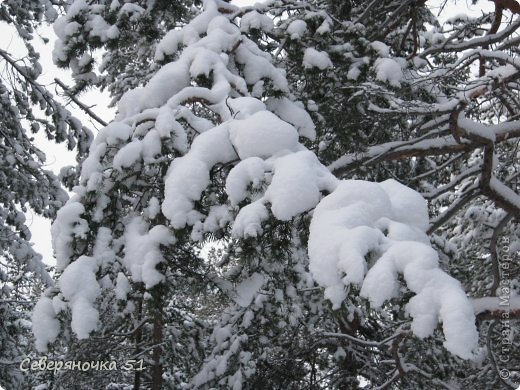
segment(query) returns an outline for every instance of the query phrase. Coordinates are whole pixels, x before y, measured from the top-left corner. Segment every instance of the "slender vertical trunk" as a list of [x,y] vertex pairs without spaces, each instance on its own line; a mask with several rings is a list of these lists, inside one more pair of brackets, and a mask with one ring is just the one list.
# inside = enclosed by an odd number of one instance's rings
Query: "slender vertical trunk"
[[[153,299],[153,327],[152,342],[154,346],[152,353],[153,366],[152,369],[152,381],[151,390],[162,390],[163,359],[163,353],[162,349],[163,339],[163,308],[165,301],[164,297],[166,292],[165,286],[160,282],[151,292]],[[156,217],[156,223],[167,226],[166,218],[160,213]],[[157,268],[159,272],[164,274],[166,265],[164,263],[160,263]],[[167,170],[167,166],[163,165],[162,169],[163,177],[166,175]]]
[[[139,327],[135,333],[135,353],[138,357],[140,350],[140,345],[142,341],[142,327]],[[139,390],[141,381],[141,370],[134,370],[134,383],[133,390]],[[143,304],[142,299],[139,299],[138,304],[138,323],[142,322],[142,318]]]
[[155,312],[153,323],[153,344],[156,346],[153,348],[152,359],[153,357],[152,378],[152,383],[151,390],[162,390],[162,374],[163,370],[162,357],[163,326],[162,307],[158,305]]

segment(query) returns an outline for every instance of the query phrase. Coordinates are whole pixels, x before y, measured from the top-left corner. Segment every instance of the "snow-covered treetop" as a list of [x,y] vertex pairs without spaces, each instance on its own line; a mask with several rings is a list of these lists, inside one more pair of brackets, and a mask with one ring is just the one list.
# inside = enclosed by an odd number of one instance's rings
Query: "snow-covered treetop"
[[[65,14],[60,16],[54,25],[54,29],[58,38],[53,53],[54,61],[58,66],[71,68],[76,84],[73,91],[80,91],[90,86],[95,85],[108,89],[116,102],[127,89],[144,84],[159,67],[153,60],[157,43],[168,31],[176,29],[186,23],[186,18],[192,14],[196,9],[191,0],[173,2],[161,0],[151,2],[146,0],[129,1],[98,1],[94,3],[81,0],[68,2]],[[96,49],[102,49],[102,62],[98,69],[96,65]]]

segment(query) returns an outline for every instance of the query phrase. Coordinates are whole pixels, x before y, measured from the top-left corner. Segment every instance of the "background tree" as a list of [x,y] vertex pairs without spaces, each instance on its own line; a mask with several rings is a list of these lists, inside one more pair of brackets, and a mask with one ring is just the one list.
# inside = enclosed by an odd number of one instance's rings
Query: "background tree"
[[0,22],[8,25],[15,31],[25,47],[27,54],[24,58],[16,58],[4,49],[0,49],[0,147],[1,151],[0,166],[0,318],[0,383],[7,388],[24,388],[33,380],[23,375],[18,368],[21,360],[32,353],[29,315],[35,300],[45,286],[53,284],[40,255],[33,248],[27,215],[33,213],[48,218],[54,218],[58,209],[65,204],[68,197],[56,176],[45,168],[45,154],[35,145],[33,135],[37,132],[44,133],[47,138],[58,143],[65,142],[70,150],[76,149],[80,158],[86,152],[92,134],[63,107],[38,79],[42,71],[38,55],[31,43],[38,27],[43,21],[52,22],[57,14],[51,1],[6,1],[0,4]]
[[[155,116],[145,117],[129,125],[114,123],[102,130],[91,147],[91,153],[79,170],[69,172],[80,176],[77,195],[61,211],[52,229],[60,289],[50,289],[36,307],[35,316],[49,319],[49,314],[68,304],[73,309],[68,314],[64,309],[59,315],[65,325],[62,330],[65,337],[59,339],[56,348],[64,351],[66,359],[78,361],[116,360],[120,368],[130,359],[144,359],[145,370],[77,373],[64,371],[50,380],[55,386],[68,387],[79,384],[88,387],[122,386],[129,385],[162,388],[162,374],[169,376],[167,385],[174,387],[183,382],[197,366],[205,323],[192,313],[202,309],[198,291],[206,291],[203,264],[197,254],[200,248],[187,244],[181,233],[170,235],[158,210],[163,194],[163,176],[170,160],[182,152],[182,143],[167,137],[169,129],[153,130]],[[53,54],[58,65],[71,67],[77,84],[69,93],[78,92],[92,85],[108,86],[115,96],[145,83],[160,67],[148,68],[155,45],[162,35],[184,22],[185,13],[190,12],[188,3],[159,2],[138,4],[89,4],[80,1],[69,4],[65,15],[56,22],[55,29],[60,39]],[[104,48],[104,75],[99,79],[94,73],[93,50]],[[58,328],[35,325],[34,330],[40,340],[50,341],[56,339]],[[104,327],[89,339],[85,338],[95,327],[99,318]],[[129,161],[134,157],[140,157],[136,147],[147,149],[140,160]],[[46,350],[46,342],[38,342],[37,349]],[[164,80],[164,73],[155,79],[160,85]],[[168,258],[170,264],[161,264],[163,256]],[[204,123],[194,125],[195,129],[204,128]],[[126,109],[135,110],[131,102]],[[120,115],[125,116],[120,103]],[[95,311],[92,300],[97,302]],[[154,269],[157,264],[161,273]]]

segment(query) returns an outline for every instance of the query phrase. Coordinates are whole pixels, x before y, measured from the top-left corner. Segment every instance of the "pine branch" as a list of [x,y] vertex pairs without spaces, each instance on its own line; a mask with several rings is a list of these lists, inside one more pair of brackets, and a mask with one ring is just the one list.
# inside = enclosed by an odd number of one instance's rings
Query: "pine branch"
[[108,124],[91,110],[88,106],[81,102],[70,90],[62,81],[57,78],[54,78],[55,82],[63,89],[65,93],[73,102],[77,104],[80,109],[82,110],[93,119],[103,126],[106,127]]

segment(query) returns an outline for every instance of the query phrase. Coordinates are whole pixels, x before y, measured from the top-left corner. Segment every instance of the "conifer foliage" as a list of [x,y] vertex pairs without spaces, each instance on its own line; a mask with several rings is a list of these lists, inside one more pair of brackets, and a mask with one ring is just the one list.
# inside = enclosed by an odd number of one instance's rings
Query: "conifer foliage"
[[[456,16],[441,26],[425,1],[272,1],[241,9],[223,0],[196,2],[90,2],[74,0],[54,25],[59,39],[53,54],[58,65],[72,68],[77,90],[96,85],[110,90],[117,104],[117,115],[92,141],[71,198],[58,211],[51,230],[57,264],[56,285],[46,290],[34,308],[32,328],[37,351],[71,361],[139,362],[135,370],[62,371],[42,379],[49,387],[70,388],[79,383],[86,388],[226,388],[239,389],[392,388],[513,387],[520,379],[514,348],[518,345],[518,268],[520,197],[517,184],[519,123],[518,2],[495,1],[495,11],[476,18]],[[93,49],[105,49],[99,75],[94,70]]]
[[25,382],[18,366],[21,360],[31,352],[29,315],[35,299],[43,287],[51,286],[53,282],[42,262],[42,256],[35,251],[31,242],[30,217],[31,213],[50,218],[55,217],[57,210],[64,205],[68,197],[56,175],[45,169],[45,154],[34,143],[33,134],[42,132],[50,139],[59,143],[66,142],[69,149],[76,149],[80,158],[87,150],[91,135],[38,80],[42,70],[38,54],[32,45],[37,26],[44,21],[52,22],[58,14],[50,1],[6,1],[0,4],[0,23],[8,25],[17,35],[27,54],[24,58],[16,58],[3,44],[0,51],[0,252],[0,383],[9,388],[23,388]]

